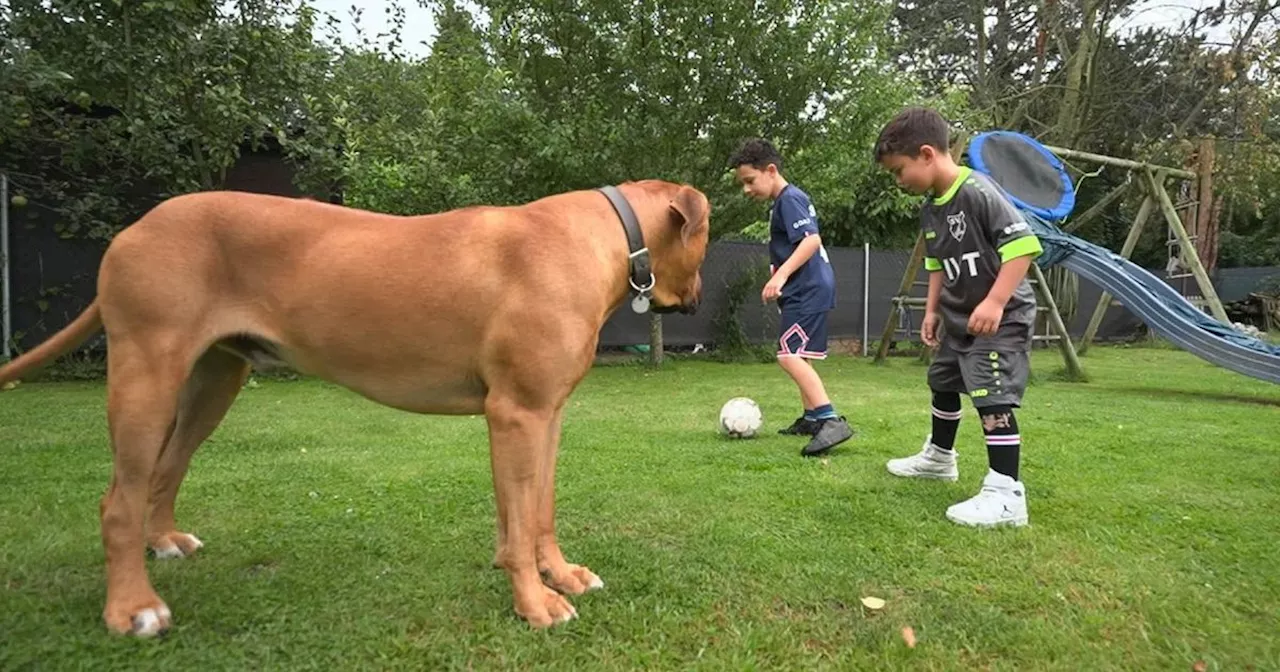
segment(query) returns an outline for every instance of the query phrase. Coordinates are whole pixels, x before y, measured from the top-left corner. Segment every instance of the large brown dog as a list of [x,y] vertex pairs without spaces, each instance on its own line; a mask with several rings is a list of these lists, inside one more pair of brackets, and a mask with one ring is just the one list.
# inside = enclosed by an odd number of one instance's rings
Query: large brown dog
[[[108,415],[115,469],[100,510],[107,571],[106,624],[111,631],[149,637],[170,626],[170,611],[151,586],[145,565],[146,544],[160,557],[188,556],[203,544],[194,536],[177,530],[174,501],[193,453],[223,419],[253,365],[281,363],[339,384],[388,407],[429,414],[486,414],[498,516],[497,563],[510,575],[516,612],[534,626],[545,627],[577,616],[564,594],[578,594],[604,585],[594,572],[564,560],[554,530],[554,475],[563,406],[592,363],[600,329],[609,315],[631,295],[628,236],[610,201],[599,191],[576,191],[513,207],[476,207],[429,216],[395,217],[299,199],[229,192],[189,194],[162,203],[114,239],[101,262],[97,297],[90,307],[61,333],[0,369],[0,385],[66,354],[102,327],[108,343]],[[693,312],[701,296],[700,268],[707,246],[709,206],[705,195],[689,186],[647,180],[618,187],[636,213],[656,278],[651,297],[656,310]]]

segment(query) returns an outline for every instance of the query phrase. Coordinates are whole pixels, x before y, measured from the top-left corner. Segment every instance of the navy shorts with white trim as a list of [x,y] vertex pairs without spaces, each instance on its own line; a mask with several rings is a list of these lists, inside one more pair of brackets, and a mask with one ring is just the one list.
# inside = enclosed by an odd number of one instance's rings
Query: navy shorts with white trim
[[781,315],[778,357],[800,357],[808,359],[825,359],[827,355],[827,312],[800,312],[797,306],[785,305],[780,308]]

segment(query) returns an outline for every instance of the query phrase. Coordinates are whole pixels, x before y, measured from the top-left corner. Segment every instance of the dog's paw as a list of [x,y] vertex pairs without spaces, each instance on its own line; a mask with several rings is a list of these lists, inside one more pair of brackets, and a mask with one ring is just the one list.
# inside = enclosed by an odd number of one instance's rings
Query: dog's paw
[[515,609],[517,614],[534,628],[541,629],[564,623],[577,618],[578,614],[574,606],[558,592],[544,587],[541,599],[537,599],[523,609],[518,600]]
[[145,600],[141,606],[118,606],[109,604],[104,611],[104,619],[109,630],[116,634],[143,637],[152,637],[165,634],[171,626],[171,611],[158,597],[149,600]]
[[175,531],[155,536],[150,540],[149,545],[157,559],[181,558],[191,556],[204,545],[202,541],[191,534]]
[[604,583],[601,578],[584,566],[570,564],[566,564],[559,568],[549,569],[544,572],[544,580],[547,585],[561,593],[573,595],[580,595],[589,591],[604,588]]

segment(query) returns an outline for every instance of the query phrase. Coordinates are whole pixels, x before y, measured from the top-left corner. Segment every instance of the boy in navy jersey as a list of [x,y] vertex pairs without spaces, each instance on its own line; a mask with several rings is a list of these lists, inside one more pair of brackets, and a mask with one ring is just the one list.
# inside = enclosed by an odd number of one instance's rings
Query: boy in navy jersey
[[821,455],[852,437],[854,433],[845,419],[836,413],[820,377],[808,360],[823,359],[827,356],[827,315],[836,304],[833,269],[820,239],[816,212],[807,195],[781,175],[782,157],[766,140],[754,139],[746,142],[734,153],[729,162],[746,195],[755,199],[772,201],[769,246],[772,276],[763,289],[762,301],[778,301],[781,315],[778,362],[798,386],[804,413],[780,433],[813,437],[801,453],[806,457]]

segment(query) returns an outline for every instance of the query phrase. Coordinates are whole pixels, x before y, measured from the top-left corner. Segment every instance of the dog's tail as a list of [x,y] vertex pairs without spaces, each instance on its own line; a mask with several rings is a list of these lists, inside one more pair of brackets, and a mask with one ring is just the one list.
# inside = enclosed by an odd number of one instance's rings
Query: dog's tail
[[10,362],[0,366],[0,385],[6,384],[50,363],[81,345],[103,326],[98,302],[96,300],[70,324],[40,345]]

